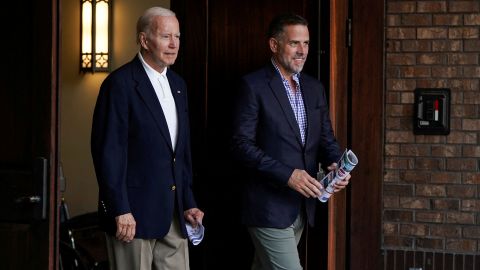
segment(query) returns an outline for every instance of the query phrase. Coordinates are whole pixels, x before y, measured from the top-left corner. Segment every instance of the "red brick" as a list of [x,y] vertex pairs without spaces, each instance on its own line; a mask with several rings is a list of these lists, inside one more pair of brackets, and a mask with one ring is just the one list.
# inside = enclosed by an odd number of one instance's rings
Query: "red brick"
[[415,214],[415,221],[417,222],[436,223],[440,223],[444,222],[444,213],[440,212],[418,212],[416,213]]
[[413,104],[414,102],[414,93],[412,92],[408,92],[410,93],[401,93],[401,103],[404,104]]
[[471,131],[476,131],[480,130],[480,119],[463,119],[463,121],[462,125],[464,130]]
[[472,225],[475,224],[475,214],[471,213],[465,213],[453,212],[449,212],[448,214],[447,212],[446,221],[447,223],[458,224],[463,224],[468,225],[468,224]]
[[414,141],[414,137],[412,132],[404,131],[387,131],[386,136],[386,142],[391,143],[413,143]]
[[386,104],[397,104],[401,103],[401,93],[399,92],[395,92],[389,91],[391,92],[386,93]]
[[413,246],[413,239],[409,237],[391,236],[385,236],[384,239],[383,244],[385,247],[389,247],[390,246],[398,248],[399,247],[408,248],[412,248]]
[[457,77],[461,76],[462,70],[460,67],[444,66],[440,66],[442,67],[432,67],[432,76],[438,78],[450,78]]
[[445,186],[441,185],[424,185],[418,184],[416,185],[415,194],[416,196],[429,197],[445,197],[446,193],[446,191]]
[[401,18],[402,25],[407,26],[428,26],[432,25],[432,15],[428,14],[405,14],[401,16],[402,20]]
[[401,224],[400,227],[400,233],[401,235],[414,236],[423,236],[427,235],[428,231],[428,227],[426,225],[420,224]]
[[398,105],[392,104],[390,104],[386,106],[386,116],[391,116],[395,117],[400,116],[409,116],[413,115],[413,111],[414,107],[409,104],[405,105],[402,104]]
[[383,178],[384,182],[398,182],[399,180],[399,172],[396,170],[390,170],[386,169]]
[[389,78],[400,78],[400,68],[397,66],[388,66],[386,69],[386,77]]
[[416,82],[416,84],[418,88],[448,88],[449,86],[449,81],[446,79],[430,78],[432,79],[418,79]]
[[480,200],[476,200],[472,199],[473,200],[463,200],[461,204],[461,210],[467,212],[480,212]]
[[396,54],[392,53],[389,53],[387,56],[387,63],[390,65],[415,65],[416,63],[416,59],[415,54],[410,54],[400,53]]
[[480,157],[480,146],[464,145],[463,148],[463,156],[466,157]]
[[478,54],[476,53],[453,53],[448,55],[448,64],[451,65],[477,65],[479,61],[478,60]]
[[399,206],[399,197],[397,196],[391,196],[383,195],[383,207],[386,208],[398,208]]
[[435,52],[459,52],[463,50],[462,44],[463,46],[462,40],[435,40],[433,41],[432,42],[432,51]]
[[463,21],[462,20],[462,16],[460,15],[444,14],[440,14],[438,15],[434,15],[433,18],[433,24],[436,25],[451,25],[453,26],[458,25],[462,25]]
[[407,52],[427,52],[431,51],[432,47],[432,41],[430,40],[402,40],[401,43],[401,47],[402,51]]
[[476,226],[474,227],[466,227],[463,229],[463,233],[464,237],[469,238],[476,238],[480,239],[480,227]]
[[463,93],[465,92],[452,91],[454,92],[451,92],[451,104],[465,104],[463,97]]
[[418,64],[429,65],[442,65],[446,63],[447,61],[447,55],[443,54],[433,53],[427,53],[423,54],[419,54],[417,57],[417,62]]
[[471,172],[466,172],[468,173],[464,173],[464,183],[467,184],[476,184],[476,185],[480,184],[480,172],[473,173]]
[[464,13],[474,12],[478,12],[480,8],[479,3],[480,2],[474,1],[449,1],[448,10],[450,12],[457,12],[461,13],[466,12]]
[[433,13],[446,12],[447,10],[447,6],[446,1],[418,1],[417,4],[417,12],[420,13]]
[[407,144],[406,144],[402,144],[400,147],[400,155],[405,156],[429,156],[431,152],[431,148],[430,145]]
[[446,242],[446,250],[450,250],[458,252],[473,252],[477,251],[476,242],[475,240],[459,239],[447,239]]
[[400,117],[402,118],[396,117],[387,117],[386,120],[386,129],[391,131],[394,130],[401,130],[403,131],[412,129],[412,122],[411,117]]
[[465,40],[464,43],[464,51],[469,52],[479,52],[480,50],[480,40]]
[[385,161],[385,168],[390,169],[407,169],[408,167],[408,159],[390,158],[386,158]]
[[480,14],[465,14],[464,17],[464,24],[467,25],[480,25]]
[[480,94],[476,92],[467,92],[465,93],[464,94],[464,100],[465,104],[480,104]]
[[415,239],[415,245],[417,248],[428,249],[443,249],[444,244],[444,240],[443,239],[427,238],[419,238]]
[[413,212],[404,210],[403,211],[399,210],[385,210],[384,213],[384,219],[385,221],[398,222],[412,222],[413,220]]
[[400,67],[400,76],[406,78],[427,78],[431,77],[431,69],[430,67],[420,66],[410,66],[408,67]]
[[386,31],[386,35],[387,39],[415,39],[416,37],[416,29],[414,28],[400,27],[388,27]]
[[402,2],[388,2],[387,5],[387,12],[388,14],[397,13],[411,13],[415,12],[416,8],[415,2],[413,1],[408,1],[410,2],[404,1]]
[[440,184],[450,184],[461,183],[462,180],[462,176],[461,172],[431,172],[431,183]]
[[393,235],[398,234],[399,229],[397,228],[399,227],[398,224],[386,222],[383,225],[383,233],[386,235]]
[[401,41],[395,40],[389,40],[385,42],[386,50],[386,51],[390,53],[399,52],[401,51]]
[[480,67],[464,67],[464,77],[469,78],[480,78]]
[[449,84],[452,91],[478,91],[479,87],[479,80],[477,79],[467,79],[457,80],[453,79],[449,81]]
[[389,195],[394,196],[392,195],[403,196],[412,196],[414,192],[413,191],[413,186],[411,185],[403,185],[389,184],[385,184],[383,189],[384,195]]
[[429,199],[424,198],[410,197],[401,197],[400,200],[400,205],[402,208],[409,209],[430,209],[430,206]]
[[398,144],[386,144],[385,147],[385,155],[388,156],[398,156],[400,151],[400,148]]
[[448,225],[434,225],[430,226],[430,234],[433,236],[448,237],[452,238],[453,237],[461,237],[462,231],[462,227],[458,226]]
[[453,171],[475,171],[479,168],[477,168],[478,159],[472,158],[450,158],[448,159],[447,160],[447,169]]
[[448,33],[448,28],[440,27],[420,27],[418,28],[417,29],[417,39],[443,39],[447,38],[449,31]]
[[460,132],[452,131],[447,138],[447,142],[450,143],[470,144],[477,144],[477,135],[476,133],[466,132]]
[[445,143],[446,139],[445,136],[424,135],[423,135],[416,135],[415,138],[415,142],[418,143],[429,143],[433,144],[440,143]]
[[451,116],[454,117],[462,118],[469,117],[476,117],[477,114],[475,105],[451,105]]
[[397,90],[395,91],[404,90],[414,90],[416,86],[416,84],[415,80],[410,80],[404,79],[398,80],[400,79],[387,79],[387,90]]
[[449,28],[448,31],[448,38],[451,39],[478,39],[479,37],[479,29],[475,27],[460,27],[458,28]]
[[409,171],[401,172],[399,176],[400,180],[401,180],[407,183],[425,183],[429,182],[431,175],[430,177],[430,172],[419,171],[411,170],[407,170]]
[[443,160],[438,158],[424,158],[420,157],[415,160],[415,168],[421,170],[443,170],[445,167]]
[[476,195],[476,188],[473,187],[475,186],[469,185],[450,185],[448,186],[447,187],[447,195],[448,197],[457,198],[474,198]]
[[385,20],[385,24],[388,26],[400,26],[401,24],[401,16],[399,15],[394,15],[390,14],[386,16]]
[[431,151],[431,155],[435,157],[460,157],[461,155],[461,147],[456,145],[433,145]]
[[457,199],[433,199],[432,201],[433,209],[436,210],[443,210],[458,211],[460,208],[460,201]]

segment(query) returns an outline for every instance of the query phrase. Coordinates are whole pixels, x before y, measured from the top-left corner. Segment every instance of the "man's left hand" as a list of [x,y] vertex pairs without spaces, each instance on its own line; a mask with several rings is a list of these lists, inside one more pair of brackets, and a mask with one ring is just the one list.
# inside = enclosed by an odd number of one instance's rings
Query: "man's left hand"
[[184,212],[185,221],[186,219],[194,228],[203,222],[202,221],[204,214],[200,209],[196,208],[192,208],[185,211]]

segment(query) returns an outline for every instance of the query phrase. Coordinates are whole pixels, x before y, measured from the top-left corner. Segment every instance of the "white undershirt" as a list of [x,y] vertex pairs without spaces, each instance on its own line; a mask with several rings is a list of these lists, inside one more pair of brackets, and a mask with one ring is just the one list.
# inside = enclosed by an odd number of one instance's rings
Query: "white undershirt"
[[167,68],[164,69],[162,73],[160,73],[155,70],[145,62],[141,54],[142,53],[138,53],[139,58],[152,84],[161,106],[165,117],[170,135],[173,150],[175,150],[175,146],[177,141],[178,131],[178,119],[175,102],[172,93],[166,74],[167,72]]

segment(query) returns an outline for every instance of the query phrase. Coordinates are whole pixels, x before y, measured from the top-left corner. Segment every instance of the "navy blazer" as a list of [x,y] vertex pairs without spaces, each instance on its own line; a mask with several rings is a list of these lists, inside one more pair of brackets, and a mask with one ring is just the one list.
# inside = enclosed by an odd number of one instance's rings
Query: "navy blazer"
[[234,155],[248,170],[244,195],[242,219],[247,226],[285,228],[293,224],[304,204],[309,224],[313,226],[314,222],[315,206],[318,200],[314,198],[307,199],[296,191],[288,187],[287,183],[294,169],[302,169],[308,172],[314,178],[318,170],[319,162],[327,166],[333,162],[337,162],[340,156],[339,146],[333,134],[325,92],[323,87],[319,81],[305,74],[300,74],[300,81],[307,118],[306,141],[304,147],[301,142],[300,131],[279,73],[270,64],[264,68],[243,77],[241,82],[234,115],[234,126],[232,150]]
[[100,225],[108,233],[114,235],[116,231],[115,216],[131,212],[136,221],[136,231],[135,238],[152,239],[161,239],[168,233],[176,204],[184,237],[186,236],[185,221],[183,217],[184,210],[196,207],[191,187],[192,181],[189,122],[186,84],[180,76],[168,69],[167,76],[175,102],[178,116],[178,137],[175,151],[173,150],[166,120],[157,96],[138,56],[112,73],[104,81],[101,86],[94,112],[91,139],[91,150],[99,188],[99,207]]

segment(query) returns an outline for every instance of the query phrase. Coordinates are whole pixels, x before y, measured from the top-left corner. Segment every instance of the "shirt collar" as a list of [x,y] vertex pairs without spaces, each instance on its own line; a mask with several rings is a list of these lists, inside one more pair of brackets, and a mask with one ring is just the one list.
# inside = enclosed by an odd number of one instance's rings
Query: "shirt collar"
[[[287,81],[287,80],[282,74],[274,58],[272,56],[271,61],[274,67],[278,73],[281,77],[282,81]],[[299,83],[300,73],[294,73],[292,77],[295,82],[298,83]]]
[[166,77],[167,69],[167,67],[160,73],[151,67],[143,58],[143,57],[140,52],[138,52],[138,56],[146,72],[149,77],[154,78]]

